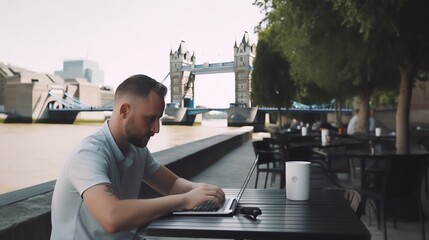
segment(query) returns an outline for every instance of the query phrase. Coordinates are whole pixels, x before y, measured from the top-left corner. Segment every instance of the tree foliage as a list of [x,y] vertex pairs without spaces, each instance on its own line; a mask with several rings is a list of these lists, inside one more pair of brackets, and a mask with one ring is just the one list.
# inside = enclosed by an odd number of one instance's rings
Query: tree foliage
[[397,68],[400,79],[398,107],[397,105],[396,127],[397,139],[396,146],[399,152],[403,153],[410,151],[409,140],[409,126],[410,104],[413,84],[414,80],[428,72],[429,68],[429,32],[427,28],[429,21],[427,17],[427,12],[429,9],[429,1],[425,0],[397,0],[375,1],[367,0],[363,1],[341,0],[331,0],[334,4],[334,9],[342,15],[344,25],[351,27],[358,27],[360,32],[363,36],[363,43],[371,43],[376,41],[376,50],[384,53],[391,58],[392,66]]
[[259,38],[256,50],[256,57],[253,64],[254,68],[252,72],[252,100],[254,104],[270,107],[278,107],[280,106],[289,107],[295,96],[297,89],[295,83],[291,78],[289,74],[289,62],[282,56],[280,52],[273,48],[270,44],[270,33],[268,29],[259,33]]
[[300,81],[313,81],[324,89],[330,90],[332,94],[351,95],[357,94],[362,98],[366,108],[360,111],[360,119],[366,122],[370,96],[374,89],[388,89],[400,80],[400,95],[397,114],[397,147],[400,152],[407,151],[409,114],[409,106],[411,95],[411,82],[419,72],[427,72],[428,60],[429,31],[426,30],[428,21],[425,16],[428,9],[429,1],[425,0],[388,0],[382,1],[364,0],[360,1],[350,0],[260,0],[256,0],[254,4],[268,11],[264,23],[272,29],[273,40],[290,62],[292,76]]
[[363,44],[362,39],[356,27],[343,27],[341,15],[333,11],[333,4],[328,1],[309,0],[305,1],[291,0],[285,4],[281,1],[273,1],[275,6],[270,18],[271,24],[277,31],[277,42],[291,62],[293,76],[302,81],[315,83],[330,94],[332,98],[342,99],[351,98],[355,95],[359,95],[362,100],[359,125],[361,131],[368,131],[367,122],[369,111],[369,100],[374,87],[380,84],[380,77],[386,69],[385,64],[387,60],[380,60],[385,54],[375,55],[371,44]]

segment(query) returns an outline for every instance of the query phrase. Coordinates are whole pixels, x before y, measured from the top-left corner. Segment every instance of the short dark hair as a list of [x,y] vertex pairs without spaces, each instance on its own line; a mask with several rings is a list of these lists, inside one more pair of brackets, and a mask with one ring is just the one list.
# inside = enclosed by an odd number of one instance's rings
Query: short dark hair
[[152,78],[142,74],[138,74],[130,77],[125,80],[120,84],[116,90],[115,95],[115,100],[119,96],[125,94],[131,94],[137,96],[143,97],[147,97],[152,90],[159,95],[165,97],[167,93],[167,87],[161,83],[157,81]]

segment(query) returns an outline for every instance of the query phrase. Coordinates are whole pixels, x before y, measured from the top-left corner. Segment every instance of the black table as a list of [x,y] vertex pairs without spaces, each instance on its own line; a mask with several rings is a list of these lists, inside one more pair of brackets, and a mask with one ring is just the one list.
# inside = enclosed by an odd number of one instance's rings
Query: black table
[[296,142],[290,142],[289,145],[290,148],[300,148],[304,147],[309,148],[337,148],[344,147],[344,148],[357,146],[358,145],[362,145],[363,142],[360,140],[349,138],[333,138],[332,140],[323,144],[322,143],[320,139],[319,140],[315,140]]
[[[239,206],[258,207],[262,210],[262,214],[255,220],[250,219],[243,215],[238,214],[226,217],[207,217],[201,216],[197,217],[185,216],[167,216],[154,221],[145,228],[147,236],[182,237],[209,238],[224,238],[237,239],[250,238],[273,239],[371,239],[370,233],[364,225],[357,217],[345,199],[341,191],[329,190],[320,191],[312,190],[310,201],[296,201],[286,200],[285,189],[246,189]],[[238,189],[225,189],[226,195],[235,195]]]
[[429,151],[423,150],[412,150],[410,153],[406,154],[397,153],[395,150],[384,150],[376,147],[373,149],[366,148],[356,149],[332,149],[326,148],[322,149],[314,148],[313,152],[321,156],[328,158],[339,158],[337,159],[346,158],[358,158],[362,159],[361,164],[362,171],[366,170],[365,169],[365,160],[372,159],[388,159],[393,156],[410,156],[411,159],[414,156],[418,156],[425,155],[429,156]]
[[[396,150],[384,150],[381,148],[376,147],[372,149],[367,148],[353,149],[332,149],[326,148],[322,149],[314,148],[312,152],[318,155],[324,157],[328,165],[337,160],[342,161],[352,158],[360,159],[360,165],[361,177],[365,174],[366,169],[372,166],[376,162],[368,163],[370,161],[379,161],[388,160],[393,157],[409,157],[411,160],[414,157],[426,157],[429,162],[429,151],[423,150],[417,150],[413,149],[408,154],[397,153]],[[425,183],[427,186],[427,176],[425,173]],[[428,189],[428,186],[425,187]]]

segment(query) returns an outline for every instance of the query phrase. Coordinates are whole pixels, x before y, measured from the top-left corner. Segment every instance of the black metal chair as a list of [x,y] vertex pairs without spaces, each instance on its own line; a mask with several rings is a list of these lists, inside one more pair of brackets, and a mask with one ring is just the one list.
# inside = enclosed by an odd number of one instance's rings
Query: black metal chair
[[383,160],[382,164],[373,164],[373,167],[365,170],[362,180],[361,193],[363,198],[374,206],[377,213],[378,226],[382,225],[385,240],[387,236],[386,220],[387,216],[393,216],[394,228],[396,228],[398,217],[419,219],[421,224],[422,239],[425,240],[425,234],[423,214],[421,198],[421,184],[427,168],[428,155],[395,155]]
[[348,189],[340,187],[334,188],[336,187],[332,188],[326,188],[323,190],[330,191],[339,191],[344,197],[350,205],[351,209],[355,212],[356,215],[359,219],[361,217],[364,211],[364,203],[360,193],[357,191],[353,189]]
[[[283,183],[284,181],[285,172],[283,156],[279,146],[273,141],[268,140],[270,139],[266,139],[264,140],[259,140],[252,142],[253,147],[255,155],[259,155],[258,163],[256,167],[256,173],[255,188],[257,188],[260,173],[266,173],[264,188],[268,187],[267,186],[268,178],[269,175],[275,176],[276,174],[280,174],[280,178]],[[271,178],[271,185],[274,180],[274,178]],[[282,182],[279,186],[282,187]]]
[[360,218],[363,212],[364,206],[362,199],[361,194],[355,190],[350,189],[346,189],[345,191],[344,189],[344,196],[349,203],[350,203],[350,207],[354,210],[355,214]]

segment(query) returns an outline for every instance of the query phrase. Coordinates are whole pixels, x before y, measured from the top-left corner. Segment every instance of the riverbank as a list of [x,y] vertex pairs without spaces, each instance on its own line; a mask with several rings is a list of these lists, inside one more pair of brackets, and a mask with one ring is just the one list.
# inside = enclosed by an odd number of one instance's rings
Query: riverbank
[[[0,194],[31,186],[56,179],[59,171],[65,158],[80,141],[100,127],[103,123],[85,123],[69,125],[67,124],[11,124],[0,124]],[[232,131],[238,128],[232,127],[227,127],[226,120],[222,121],[214,121],[203,121],[199,126],[162,126],[159,134],[157,134],[148,142],[148,148],[153,152],[157,152],[187,143]]]

